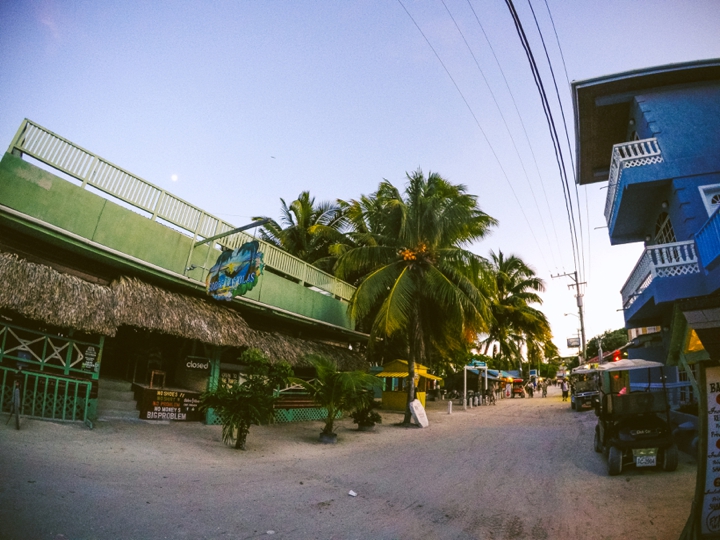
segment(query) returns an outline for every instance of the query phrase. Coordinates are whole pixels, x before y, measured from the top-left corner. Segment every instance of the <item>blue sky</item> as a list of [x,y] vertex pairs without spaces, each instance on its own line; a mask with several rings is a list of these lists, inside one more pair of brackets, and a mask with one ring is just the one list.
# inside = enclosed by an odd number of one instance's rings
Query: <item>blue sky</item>
[[[0,143],[9,144],[23,117],[29,119],[238,226],[254,215],[278,216],[281,196],[288,202],[307,189],[319,200],[348,199],[372,192],[383,178],[402,186],[407,170],[436,171],[478,196],[481,208],[501,222],[494,233],[471,249],[484,256],[492,249],[519,255],[548,282],[544,305],[560,348],[577,329],[575,301],[566,279],[551,279],[551,274],[573,271],[567,220],[559,177],[542,111],[526,60],[503,0],[301,1],[270,2],[6,1],[0,3]],[[571,81],[644,67],[720,56],[720,3],[716,0],[670,1],[548,0]],[[580,189],[587,288],[585,297],[587,336],[623,326],[619,290],[641,254],[642,245],[610,247],[602,213],[605,191],[597,185]],[[569,86],[544,0],[531,0],[553,63],[569,127],[573,123]],[[549,92],[553,84],[527,1],[516,4]],[[475,16],[479,19],[506,77],[516,106]],[[551,94],[556,122],[561,122],[560,110]]]

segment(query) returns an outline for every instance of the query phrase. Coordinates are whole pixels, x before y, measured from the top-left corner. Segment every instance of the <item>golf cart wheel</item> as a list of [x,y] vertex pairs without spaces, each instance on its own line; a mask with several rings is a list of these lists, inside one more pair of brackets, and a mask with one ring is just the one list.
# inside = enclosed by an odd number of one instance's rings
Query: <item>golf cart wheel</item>
[[622,462],[623,454],[621,450],[615,446],[610,446],[608,454],[608,474],[612,476],[621,474],[622,470]]
[[662,465],[663,470],[670,472],[676,470],[678,463],[679,456],[678,453],[678,448],[676,444],[673,445],[664,450],[663,454]]
[[595,452],[600,453],[604,452],[603,451],[603,446],[600,437],[599,430],[596,426],[595,430],[594,443],[594,448]]

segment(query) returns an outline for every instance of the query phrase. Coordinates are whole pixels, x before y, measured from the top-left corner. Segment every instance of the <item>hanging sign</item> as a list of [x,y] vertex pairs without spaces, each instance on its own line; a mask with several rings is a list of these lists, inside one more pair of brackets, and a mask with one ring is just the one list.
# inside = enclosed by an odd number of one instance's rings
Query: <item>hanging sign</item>
[[207,294],[218,300],[231,300],[235,296],[241,296],[255,287],[264,268],[263,253],[259,251],[259,242],[251,241],[234,250],[222,252],[208,274],[206,281]]

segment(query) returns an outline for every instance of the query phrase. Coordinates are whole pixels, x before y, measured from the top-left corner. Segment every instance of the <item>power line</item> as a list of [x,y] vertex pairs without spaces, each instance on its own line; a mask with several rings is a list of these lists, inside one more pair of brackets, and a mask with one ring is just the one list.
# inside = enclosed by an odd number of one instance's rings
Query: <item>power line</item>
[[567,216],[570,229],[571,241],[575,268],[579,268],[577,232],[572,201],[562,150],[552,114],[542,80],[528,40],[512,0],[505,0],[514,22],[519,37],[527,56],[537,89],[539,93],[548,125],[563,188]]
[[[497,154],[473,110],[460,88],[443,61],[427,37],[401,0],[397,0],[410,19],[416,27],[438,60],[458,92],[473,118],[490,149],[510,189],[527,224],[534,241],[539,245],[538,241],[521,203]],[[544,256],[543,250],[539,251],[546,267],[548,266]]]
[[478,16],[469,0],[466,0],[484,37],[499,69],[517,115],[532,157],[533,162],[539,178],[544,197],[548,210],[557,249],[562,263],[562,252],[552,211],[547,194],[542,174],[525,125],[519,110],[516,100],[501,64]]
[[571,170],[573,178],[573,183],[578,211],[578,220],[580,235],[580,258],[582,265],[580,270],[583,276],[585,272],[584,241],[583,234],[582,217],[579,196],[575,174],[575,167],[572,148],[569,137],[566,118],[554,71],[541,29],[530,0],[527,0],[538,31],[551,75],[563,122],[563,127],[568,148],[569,155],[571,163]]
[[540,217],[540,221],[548,244],[553,263],[555,259],[550,240],[540,208],[526,169],[515,140],[511,132],[505,117],[493,91],[488,82],[476,56],[466,38],[444,0],[441,1],[462,38],[476,65],[491,95],[493,101],[498,111],[509,136],[528,185],[537,210]]

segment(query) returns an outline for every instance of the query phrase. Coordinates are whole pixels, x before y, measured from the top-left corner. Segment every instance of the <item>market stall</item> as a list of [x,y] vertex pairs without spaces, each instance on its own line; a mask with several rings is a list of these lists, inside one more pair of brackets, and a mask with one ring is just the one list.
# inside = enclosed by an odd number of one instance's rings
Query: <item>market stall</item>
[[[404,360],[394,360],[384,365],[382,371],[375,376],[384,378],[385,382],[382,394],[382,408],[388,410],[405,410],[407,402],[407,393],[409,382],[409,373],[408,362]],[[419,364],[415,364],[415,374],[416,396],[425,408],[426,402],[427,391],[432,389],[442,378],[428,373],[428,367]]]

